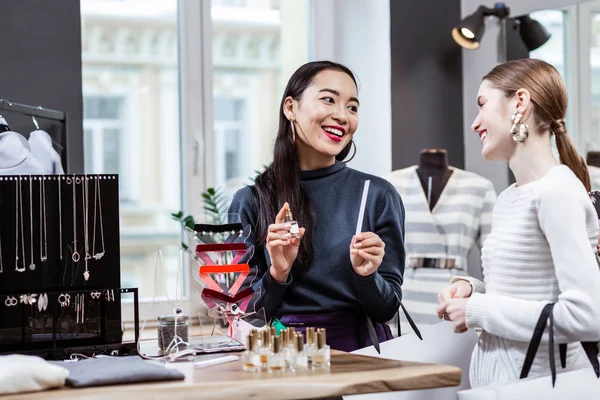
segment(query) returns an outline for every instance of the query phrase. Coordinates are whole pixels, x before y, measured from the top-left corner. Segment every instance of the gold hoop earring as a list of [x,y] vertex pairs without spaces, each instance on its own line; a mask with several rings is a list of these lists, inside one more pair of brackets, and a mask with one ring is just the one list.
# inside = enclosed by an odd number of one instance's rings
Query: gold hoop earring
[[352,156],[347,160],[342,161],[345,163],[346,163],[350,162],[355,156],[357,152],[357,147],[355,143],[352,138],[351,143],[352,145],[354,150]]
[[292,143],[295,143],[295,129],[294,120],[290,120],[291,129],[292,135]]
[[512,119],[513,124],[510,130],[514,142],[518,143],[522,143],[528,138],[529,134],[528,126],[522,122],[523,114],[522,114],[516,110],[513,114]]

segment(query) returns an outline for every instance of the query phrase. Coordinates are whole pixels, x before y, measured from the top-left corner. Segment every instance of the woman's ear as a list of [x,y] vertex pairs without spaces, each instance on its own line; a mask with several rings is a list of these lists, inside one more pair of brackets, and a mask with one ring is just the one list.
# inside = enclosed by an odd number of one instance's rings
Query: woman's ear
[[517,90],[515,94],[516,104],[516,110],[525,116],[532,109],[531,97],[530,92],[526,89],[522,88]]
[[283,109],[284,114],[288,120],[292,121],[296,120],[295,119],[296,101],[291,97],[289,96],[284,100]]

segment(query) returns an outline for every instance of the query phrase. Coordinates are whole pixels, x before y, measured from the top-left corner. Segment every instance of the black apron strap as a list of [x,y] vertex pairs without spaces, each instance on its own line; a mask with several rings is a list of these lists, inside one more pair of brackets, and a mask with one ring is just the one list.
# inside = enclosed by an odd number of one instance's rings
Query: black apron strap
[[600,378],[600,367],[598,359],[598,348],[599,342],[580,342],[592,366],[597,377]]
[[560,344],[559,345],[559,350],[560,356],[561,366],[563,369],[566,368],[566,364],[567,348],[567,344],[563,343],[562,343]]
[[402,309],[411,327],[417,336],[420,340],[423,340],[422,336],[418,328],[411,317],[410,316],[408,312],[402,303],[400,301],[400,306]]
[[548,329],[549,337],[548,344],[549,348],[548,348],[550,367],[551,371],[552,383],[553,387],[555,386],[556,378],[555,352],[554,351],[554,332],[553,313],[552,311],[553,307],[551,307],[549,317],[549,331]]
[[378,337],[372,321],[370,317],[366,314],[366,324],[368,333],[372,343],[379,355],[380,353],[380,346]]
[[527,377],[529,373],[531,368],[545,329],[549,315],[551,314],[553,309],[554,303],[548,303],[543,309],[535,327],[532,337],[528,347],[525,359],[522,370],[520,375],[520,379],[523,379]]

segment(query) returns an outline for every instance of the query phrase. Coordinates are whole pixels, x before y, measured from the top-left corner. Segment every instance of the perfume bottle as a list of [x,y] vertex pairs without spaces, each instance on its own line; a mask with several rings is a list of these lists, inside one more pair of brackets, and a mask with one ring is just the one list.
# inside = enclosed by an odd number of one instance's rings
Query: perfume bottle
[[297,222],[293,218],[291,211],[288,206],[284,220],[285,223],[290,223],[291,227],[289,232],[292,238],[298,238],[299,236],[299,226]]
[[268,369],[269,373],[279,373],[284,371],[285,367],[285,362],[283,353],[281,351],[281,337],[275,337],[273,341],[273,352],[268,361]]
[[260,350],[262,346],[262,336],[261,332],[256,329],[252,329],[250,333],[253,337],[255,342],[254,341],[255,347],[255,351],[258,353]]
[[293,371],[295,368],[296,346],[296,336],[292,329],[287,329],[285,333],[287,338],[285,347],[284,348],[284,352],[285,364]]
[[261,365],[260,358],[259,354],[255,350],[255,341],[256,339],[254,335],[251,334],[247,336],[247,350],[243,353],[242,358],[243,370],[251,372],[257,372],[261,370]]
[[307,328],[306,329],[306,340],[305,351],[308,358],[308,361],[310,365],[312,362],[312,358],[316,350],[315,330],[313,327],[309,327]]
[[313,356],[312,361],[312,369],[322,370],[325,369],[329,369],[330,365],[330,347],[326,343],[326,332],[323,330],[319,330],[317,333],[317,349]]
[[270,339],[270,334],[269,330],[264,330],[266,331],[262,331],[262,346],[259,351],[261,367],[262,370],[268,370],[269,360],[272,355]]
[[296,337],[296,351],[294,363],[294,371],[306,371],[308,368],[308,357],[305,351],[304,346],[304,338],[302,334],[298,334]]

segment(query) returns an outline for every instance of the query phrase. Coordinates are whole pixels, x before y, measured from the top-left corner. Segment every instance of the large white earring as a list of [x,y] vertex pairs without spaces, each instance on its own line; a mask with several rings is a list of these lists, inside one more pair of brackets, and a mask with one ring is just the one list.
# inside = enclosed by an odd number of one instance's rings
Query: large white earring
[[528,126],[522,122],[523,114],[522,114],[516,110],[515,111],[512,116],[512,120],[513,124],[510,130],[513,140],[517,143],[522,143],[528,138],[529,134]]

